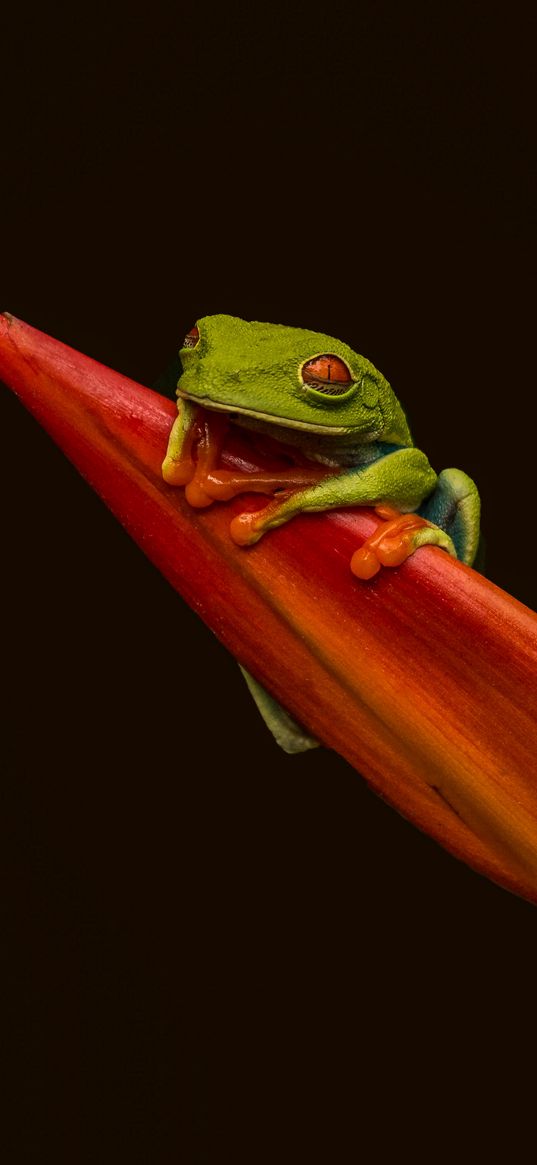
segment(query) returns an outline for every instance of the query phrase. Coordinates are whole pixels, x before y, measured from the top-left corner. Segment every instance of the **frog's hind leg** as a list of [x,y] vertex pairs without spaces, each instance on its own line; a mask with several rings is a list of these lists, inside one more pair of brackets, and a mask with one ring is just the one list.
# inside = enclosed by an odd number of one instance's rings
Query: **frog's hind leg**
[[288,753],[297,753],[319,746],[319,741],[307,733],[303,727],[296,721],[289,714],[250,674],[246,669],[239,665],[250,692],[265,723],[271,732],[279,746]]
[[471,478],[461,470],[450,468],[439,473],[435,490],[418,509],[419,515],[446,532],[452,540],[458,557],[463,562],[469,565],[473,563],[478,549],[480,533],[480,501],[477,488]]

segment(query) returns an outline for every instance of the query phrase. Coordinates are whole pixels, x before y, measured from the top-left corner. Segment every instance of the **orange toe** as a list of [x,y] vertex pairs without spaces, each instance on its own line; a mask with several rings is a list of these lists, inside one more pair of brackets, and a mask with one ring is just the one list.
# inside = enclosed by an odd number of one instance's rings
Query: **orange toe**
[[372,548],[366,543],[353,554],[350,565],[352,573],[357,577],[367,581],[380,571],[380,563],[379,559]]
[[351,560],[351,572],[361,579],[368,579],[374,576],[382,566],[396,567],[402,564],[415,550],[415,533],[423,527],[431,524],[416,514],[400,514],[388,506],[378,506],[375,511],[386,519],[374,533],[353,556]]

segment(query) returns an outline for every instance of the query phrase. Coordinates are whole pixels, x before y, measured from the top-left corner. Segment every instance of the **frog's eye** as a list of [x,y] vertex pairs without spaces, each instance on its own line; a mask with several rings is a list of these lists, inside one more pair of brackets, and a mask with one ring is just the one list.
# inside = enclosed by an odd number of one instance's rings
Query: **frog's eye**
[[185,348],[194,348],[196,345],[200,337],[199,328],[195,325],[187,334],[184,339],[182,347]]
[[303,383],[316,390],[330,396],[337,396],[347,392],[353,382],[353,378],[349,369],[341,358],[333,354],[324,354],[307,361],[303,366],[301,372]]

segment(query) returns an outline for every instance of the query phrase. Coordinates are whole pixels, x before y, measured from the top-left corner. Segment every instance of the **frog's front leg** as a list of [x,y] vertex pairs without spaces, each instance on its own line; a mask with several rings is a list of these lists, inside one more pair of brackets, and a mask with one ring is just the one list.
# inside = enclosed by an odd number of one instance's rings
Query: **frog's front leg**
[[170,434],[166,456],[162,466],[163,479],[170,485],[185,486],[185,496],[190,505],[196,508],[204,508],[216,501],[227,501],[241,493],[252,492],[272,494],[276,490],[294,490],[305,487],[325,478],[330,471],[325,467],[310,462],[306,465],[274,470],[241,471],[218,468],[229,424],[226,414],[206,410],[184,398]]
[[200,408],[185,399],[181,401],[178,412],[170,433],[166,455],[162,467],[162,474],[164,479],[169,485],[178,486],[184,486],[191,480],[195,472],[194,451],[194,446],[200,435]]
[[446,532],[414,512],[435,487],[437,478],[423,452],[413,447],[400,449],[381,458],[366,467],[357,467],[328,478],[309,488],[296,491],[272,502],[261,512],[240,514],[232,521],[230,530],[233,540],[240,545],[251,545],[269,530],[284,523],[297,514],[353,505],[381,506],[380,515],[390,520],[352,557],[351,568],[361,578],[370,578],[383,565],[398,565],[420,545],[429,544],[439,545],[456,557],[456,551],[452,540]]
[[170,434],[166,456],[162,466],[162,472],[164,479],[168,484],[176,486],[185,486],[185,495],[189,504],[196,508],[203,508],[211,505],[214,499],[207,489],[207,485],[213,470],[218,465],[229,423],[226,414],[209,413],[204,409],[185,399],[179,405],[179,411]]

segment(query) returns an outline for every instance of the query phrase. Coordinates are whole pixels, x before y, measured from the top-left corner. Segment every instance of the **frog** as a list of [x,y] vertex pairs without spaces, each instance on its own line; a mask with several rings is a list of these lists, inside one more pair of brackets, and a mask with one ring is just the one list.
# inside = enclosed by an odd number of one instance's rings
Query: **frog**
[[[381,521],[378,528],[351,557],[350,568],[357,581],[366,583],[386,568],[398,568],[423,545],[436,546],[470,567],[475,560],[480,538],[480,499],[476,484],[464,471],[451,467],[436,474],[424,453],[414,445],[405,411],[385,376],[367,359],[344,342],[324,333],[287,325],[248,321],[222,313],[199,318],[185,337],[179,353],[182,370],[177,387],[178,414],[170,434],[161,474],[168,485],[184,487],[187,502],[198,509],[252,490],[273,495],[262,510],[235,515],[230,524],[230,537],[236,545],[245,549],[298,514],[358,506],[372,507]],[[238,473],[218,467],[229,423],[280,442],[296,452],[296,464],[278,473]],[[318,744],[247,672],[243,674],[266,723],[281,746],[290,753]]]

